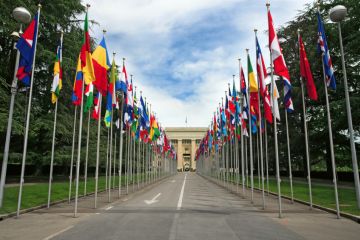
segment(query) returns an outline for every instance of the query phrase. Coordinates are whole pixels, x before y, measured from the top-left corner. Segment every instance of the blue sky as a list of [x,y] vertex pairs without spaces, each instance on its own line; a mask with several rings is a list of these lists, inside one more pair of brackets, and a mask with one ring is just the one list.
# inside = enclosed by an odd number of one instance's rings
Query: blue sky
[[[249,48],[254,66],[254,27],[259,30],[258,36],[265,58],[268,54],[266,47],[268,38],[264,31],[267,29],[266,0],[116,0],[90,0],[89,18],[99,22],[100,26],[95,25],[91,26],[91,35],[99,39],[102,35],[102,28],[107,30],[106,38],[109,53],[116,52],[116,60],[118,65],[125,56],[128,73],[134,74],[134,84],[141,90],[164,127],[177,126],[185,126],[185,119],[187,115],[188,126],[208,126],[212,115],[224,95],[228,82],[232,82],[232,74],[238,75],[238,58],[246,59],[245,49]],[[272,0],[271,5],[271,11],[277,27],[293,19],[306,3],[312,3],[312,0]],[[265,64],[269,64],[268,57]]]

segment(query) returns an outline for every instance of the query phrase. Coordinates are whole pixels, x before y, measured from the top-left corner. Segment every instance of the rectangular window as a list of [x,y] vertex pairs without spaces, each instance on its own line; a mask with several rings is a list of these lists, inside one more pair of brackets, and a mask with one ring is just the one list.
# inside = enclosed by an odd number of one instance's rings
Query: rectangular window
[[191,140],[187,139],[183,139],[185,140],[182,140],[182,144],[191,144]]

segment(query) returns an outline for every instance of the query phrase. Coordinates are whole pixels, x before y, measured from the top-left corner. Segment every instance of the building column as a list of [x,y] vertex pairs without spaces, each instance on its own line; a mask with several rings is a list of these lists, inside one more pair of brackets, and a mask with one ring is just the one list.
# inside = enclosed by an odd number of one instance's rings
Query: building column
[[197,140],[193,139],[191,141],[191,168],[192,170],[196,170],[195,153],[196,155],[196,141]]
[[177,169],[179,170],[180,168],[182,172],[183,170],[183,154],[182,139],[178,139],[177,147],[178,145],[177,152],[177,158],[178,156],[177,165]]

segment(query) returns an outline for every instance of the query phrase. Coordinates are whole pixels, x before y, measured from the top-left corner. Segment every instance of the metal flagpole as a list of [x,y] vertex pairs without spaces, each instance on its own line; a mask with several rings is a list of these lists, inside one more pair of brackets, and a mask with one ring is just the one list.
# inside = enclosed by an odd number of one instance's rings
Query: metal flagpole
[[[123,114],[125,101],[124,100],[125,96],[126,95],[122,94],[121,108],[120,117],[120,138],[119,145],[120,143],[119,150],[119,186],[118,197],[122,196],[121,195],[122,177],[122,167],[123,149]],[[125,61],[124,57],[123,60],[124,61]]]
[[135,181],[135,170],[136,154],[136,144],[135,135],[133,138],[133,145],[132,152],[133,150],[132,154],[133,158],[132,156],[130,167],[131,167],[131,172],[132,188],[132,193],[136,190],[134,189]]
[[[311,176],[311,169],[310,160],[309,147],[308,138],[307,121],[307,117],[305,104],[304,87],[304,80],[301,76],[300,78],[301,88],[303,111],[304,127],[305,145],[306,153],[307,173],[307,177],[309,192],[309,197],[310,209],[312,209],[312,195]],[[300,39],[300,29],[298,29],[298,42]],[[299,46],[299,50],[300,52],[300,47],[302,46]]]
[[340,218],[340,213],[338,196],[337,183],[336,168],[334,151],[331,122],[330,109],[328,95],[326,80],[326,78],[324,64],[323,65],[323,70],[324,80],[325,88],[324,86],[325,92],[326,103],[327,113],[327,117],[329,133],[330,148],[331,158],[332,167],[333,177],[334,189],[336,205],[337,214],[337,218]]
[[[261,87],[260,86],[259,75],[258,77],[258,99],[259,117],[259,121],[260,125],[259,129],[259,133],[260,151],[260,159],[261,183],[262,195],[263,209],[265,209],[265,200],[264,181],[264,173],[263,154],[263,148],[262,129],[262,114],[260,101],[260,91],[262,91]],[[255,34],[255,39],[257,38],[257,29],[254,30]],[[256,39],[255,42],[255,46],[257,46],[256,41]],[[259,151],[258,153],[258,160],[259,158]],[[265,120],[265,126],[266,124],[266,118]],[[260,74],[259,72],[258,75]],[[259,165],[258,168],[259,170]]]
[[88,118],[87,129],[87,133],[86,150],[85,158],[84,175],[84,196],[86,196],[87,188],[87,174],[88,162],[88,158],[89,142],[90,128],[91,112],[89,108],[88,113]]
[[[78,152],[77,156],[76,173],[76,183],[75,200],[74,213],[74,217],[78,216],[77,215],[78,199],[79,181],[80,169],[81,149],[82,132],[83,118],[83,107],[84,93],[85,79],[83,79],[82,84],[82,90],[81,94],[82,94],[81,100],[80,111],[79,130],[78,137]],[[88,3],[87,6],[86,10],[88,13],[88,10],[90,6]]]
[[[116,146],[117,140],[117,129],[115,129],[114,133],[115,137],[114,142],[114,147],[113,160],[114,158],[113,165],[113,183],[112,183],[114,190],[116,186],[115,187],[116,179],[116,148],[117,144]],[[116,112],[116,109],[115,110]]]
[[101,111],[102,99],[102,95],[100,92],[98,100],[98,119],[97,144],[96,161],[95,180],[95,191],[94,198],[95,196],[94,204],[94,208],[97,208],[97,203],[98,185],[99,167],[100,148],[100,144],[101,124]]
[[291,196],[291,200],[292,204],[294,202],[293,193],[293,187],[292,176],[292,172],[290,148],[289,132],[288,125],[288,116],[286,108],[285,109],[285,120],[286,128],[287,144],[288,160],[289,174],[290,188]]
[[[6,136],[4,152],[3,159],[1,175],[0,188],[0,209],[3,205],[3,200],[5,183],[7,170],[8,161],[9,149],[10,145],[11,133],[13,117],[13,113],[15,100],[15,96],[17,92],[17,83],[18,81],[16,76],[18,67],[19,66],[20,52],[16,47],[16,42],[14,42],[14,49],[16,49],[16,55],[15,66],[12,84],[11,87],[11,96],[9,110],[8,122]],[[20,33],[22,32],[22,24],[20,24],[19,34]],[[30,18],[30,14],[28,11],[27,13]]]
[[249,178],[248,174],[249,176],[248,159],[249,161],[248,156],[248,138],[245,138],[245,143],[244,141],[245,145],[245,168],[246,182],[246,186],[248,189],[249,185]]
[[110,135],[109,152],[109,156],[108,173],[108,202],[111,202],[111,184],[112,186],[111,178],[112,172],[111,174],[112,160],[112,148],[113,130],[113,108],[112,106],[111,113],[111,117],[110,115],[111,120],[110,121]]
[[[258,181],[258,186],[259,190],[261,188],[261,184],[260,169],[260,162],[259,147],[259,131],[258,129],[256,136],[256,149],[257,161],[257,165]],[[259,100],[260,102],[260,99]]]
[[57,114],[58,104],[58,100],[56,100],[54,114],[54,123],[53,132],[52,143],[51,160],[50,167],[49,180],[48,193],[48,197],[47,208],[51,207],[50,206],[51,196],[51,186],[53,178],[53,168],[54,156],[55,140],[56,130]]
[[[58,102],[58,98],[57,98],[55,103],[54,118],[53,136],[52,141],[51,161],[50,165],[49,184],[48,193],[48,197],[47,208],[51,207],[50,206],[51,194],[51,188],[53,177],[53,166],[54,158],[55,140],[56,130],[57,116]],[[62,52],[63,38],[63,30],[61,30],[60,43],[60,49]]]
[[303,112],[304,124],[305,142],[306,153],[307,167],[307,178],[309,190],[309,197],[310,209],[312,209],[312,196],[311,177],[311,170],[309,153],[308,138],[308,134],[306,116],[305,106],[304,87],[304,80],[301,78],[300,77],[301,87],[302,98]]
[[[273,105],[273,120],[274,132],[275,152],[276,175],[277,182],[278,196],[279,218],[282,218],[282,214],[281,195],[281,185],[279,165],[278,147],[277,132],[277,122],[275,110]],[[270,55],[271,77],[271,96],[272,102],[273,104],[275,100],[274,97],[274,85],[275,85],[273,65],[273,60],[272,55],[271,48],[269,45]],[[269,11],[270,4],[268,1],[266,4],[267,7],[267,11]]]
[[105,177],[105,188],[107,193],[108,189],[108,181],[109,165],[108,167],[109,163],[109,144],[110,134],[110,130],[111,129],[107,128],[107,143],[106,156],[106,160]]
[[127,131],[128,132],[127,137],[127,152],[126,169],[126,194],[128,194],[129,178],[129,167],[130,155],[131,143],[130,128],[128,128]]
[[140,137],[138,141],[138,146],[137,150],[138,150],[137,162],[136,167],[137,165],[137,175],[136,173],[137,179],[137,188],[139,191],[140,185],[140,180],[139,182],[140,174],[139,176],[140,164],[139,166],[140,160],[140,145],[141,147]]
[[17,217],[19,217],[21,205],[22,195],[22,190],[24,181],[25,165],[27,150],[28,137],[30,118],[31,109],[32,95],[32,91],[33,89],[35,65],[38,35],[39,23],[41,8],[41,4],[38,4],[38,15],[36,33],[36,40],[34,48],[33,64],[32,65],[31,80],[30,84],[29,101],[27,111],[26,122],[23,152],[21,170],[20,182],[18,199],[17,212]]
[[69,184],[68,202],[69,204],[71,200],[72,186],[72,179],[73,173],[74,155],[75,149],[76,133],[77,115],[77,106],[75,106],[74,121],[72,145],[72,149],[71,160],[70,167]]
[[[248,119],[249,117],[249,136],[250,154],[250,172],[251,190],[251,203],[254,203],[253,195],[254,189],[253,169],[253,155],[252,138],[252,131],[251,114],[251,104],[249,104],[249,114],[250,112]],[[247,93],[248,98],[250,101],[249,95],[250,97],[250,88],[249,86]],[[249,49],[246,49],[247,57],[249,54]]]
[[265,138],[265,156],[266,172],[266,179],[267,191],[267,195],[269,195],[269,172],[268,155],[268,147],[267,130],[267,123],[265,120],[265,134],[264,132]]
[[[240,124],[241,142],[241,159],[242,183],[242,191],[244,197],[245,195],[245,181],[244,156],[244,140],[243,123],[242,119],[243,119],[242,113],[243,103],[243,97],[240,98],[241,113]],[[241,80],[241,60],[240,58],[238,59],[239,63],[239,77]],[[241,81],[240,83],[240,90],[241,88]]]
[[[339,202],[338,195],[337,183],[336,168],[333,140],[332,132],[331,119],[329,101],[328,96],[328,92],[326,80],[326,74],[325,69],[323,55],[325,54],[323,51],[322,60],[323,75],[325,95],[326,102],[327,118],[329,135],[330,149],[332,168],[333,177],[334,189],[336,205],[337,217],[339,220],[340,216]],[[318,11],[320,11],[320,6],[319,1],[317,5]]]

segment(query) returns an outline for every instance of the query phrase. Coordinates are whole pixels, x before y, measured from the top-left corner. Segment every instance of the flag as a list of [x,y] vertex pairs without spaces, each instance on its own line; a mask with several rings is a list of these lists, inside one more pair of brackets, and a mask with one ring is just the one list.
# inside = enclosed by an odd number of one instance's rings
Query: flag
[[152,142],[156,141],[156,140],[160,135],[159,127],[158,126],[156,119],[152,113],[150,119],[151,128],[149,137]]
[[257,36],[256,39],[256,45],[257,65],[257,72],[258,80],[260,87],[260,94],[263,99],[264,112],[264,116],[269,123],[272,123],[273,119],[272,118],[271,106],[270,95],[265,80],[267,76],[267,73],[265,65],[260,46],[258,40]]
[[294,110],[291,95],[292,86],[290,82],[290,77],[288,69],[285,62],[277,35],[274,27],[273,20],[269,9],[268,12],[268,16],[269,38],[269,45],[271,53],[274,69],[274,74],[278,75],[278,76],[282,77],[284,84],[284,102],[286,109],[288,112],[292,112]]
[[319,12],[317,12],[318,24],[318,50],[322,55],[322,59],[324,66],[327,86],[334,90],[336,89],[336,81],[334,73],[334,71],[330,54],[329,49],[327,44],[327,40],[323,23]]
[[133,134],[135,134],[137,132],[138,126],[138,116],[139,118],[137,103],[136,90],[134,95],[133,102],[133,108],[132,115],[133,113],[132,120],[131,129]]
[[249,118],[248,117],[248,109],[247,92],[247,87],[245,77],[245,76],[242,65],[241,67],[240,65],[240,80],[241,92],[243,95],[243,108],[242,117],[245,119]]
[[119,109],[120,111],[119,105],[119,101],[117,97],[116,100],[115,106],[113,110],[113,122],[115,122],[115,126],[117,127],[118,130],[120,127],[120,120]]
[[16,45],[16,47],[20,53],[20,57],[19,64],[16,76],[25,86],[29,86],[30,84],[32,68],[33,68],[33,63],[36,45],[37,43],[38,21],[38,12],[28,27],[21,36]]
[[57,53],[55,62],[54,67],[54,76],[52,85],[51,89],[52,95],[52,102],[53,104],[56,103],[59,96],[60,91],[62,88],[62,43],[63,45],[62,40],[61,38],[59,46],[57,48]]
[[90,43],[90,39],[88,25],[88,13],[86,12],[84,24],[84,36],[83,43],[80,54],[81,66],[82,71],[84,76],[84,80],[87,85],[91,82],[95,81],[95,77],[93,63],[91,53]]
[[104,96],[106,95],[108,86],[108,76],[107,71],[108,71],[110,67],[110,63],[106,45],[105,38],[103,37],[99,45],[97,46],[92,55],[92,61],[94,70],[95,80],[93,83],[97,89]]
[[143,128],[147,128],[150,127],[150,124],[148,115],[146,110],[146,106],[143,100],[142,95],[140,98],[140,102],[139,109],[138,109],[141,121],[140,120],[141,125]]
[[72,97],[72,101],[74,105],[78,106],[81,104],[82,94],[82,89],[83,73],[81,67],[81,62],[80,57],[79,55],[78,62],[75,77],[73,88]]
[[250,105],[251,125],[251,129],[252,133],[256,133],[257,131],[257,123],[259,115],[259,110],[258,85],[255,78],[255,74],[254,74],[250,58],[249,54],[247,57],[248,65],[248,78],[250,89],[249,87],[250,97]]
[[123,65],[122,70],[120,74],[120,78],[119,81],[115,82],[117,83],[116,86],[116,90],[122,91],[122,92],[126,93],[127,91],[127,83],[128,81],[127,74],[125,66],[125,62],[123,62]]
[[300,73],[302,78],[306,80],[306,85],[308,94],[310,99],[316,101],[318,97],[317,94],[316,88],[314,82],[313,77],[310,66],[305,49],[305,47],[301,36],[299,34],[299,45],[300,51],[299,49],[300,55]]
[[107,94],[107,98],[105,115],[104,120],[106,126],[109,127],[110,127],[111,122],[111,118],[112,110],[113,106],[116,106],[116,100],[115,91],[114,86],[115,88],[116,70],[117,72],[116,67],[115,60],[113,59],[112,63],[110,76]]
[[86,87],[85,91],[85,95],[87,96],[86,102],[84,108],[84,112],[88,112],[91,108],[93,104],[94,100],[93,93],[93,85],[91,81]]
[[[273,111],[275,112],[275,116],[278,121],[280,121],[280,115],[278,103],[279,94],[276,84],[275,80],[274,82],[274,88],[271,90],[273,90],[274,102],[271,102],[271,106],[273,107]],[[271,99],[272,101],[272,98]]]
[[140,138],[144,141],[146,141],[147,136],[148,137],[150,125],[149,117],[146,109],[146,105],[143,100],[142,95],[140,98],[140,103],[138,111],[139,111],[140,121]]
[[98,92],[94,99],[94,109],[92,113],[92,118],[96,120],[100,119],[99,118],[99,105],[100,101],[99,100],[100,96],[100,92]]
[[130,126],[132,122],[133,112],[133,96],[132,79],[129,84],[129,81],[127,84],[127,89],[125,103],[126,101],[126,106],[124,110],[124,123],[126,126]]

